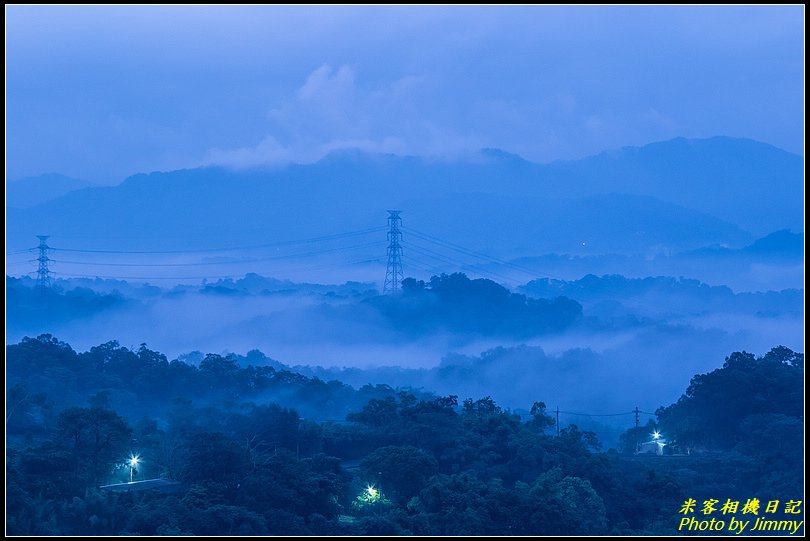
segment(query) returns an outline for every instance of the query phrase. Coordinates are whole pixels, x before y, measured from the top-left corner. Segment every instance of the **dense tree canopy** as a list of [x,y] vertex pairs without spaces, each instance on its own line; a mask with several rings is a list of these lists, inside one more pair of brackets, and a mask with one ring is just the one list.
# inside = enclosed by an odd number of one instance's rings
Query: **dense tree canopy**
[[[269,367],[241,367],[228,356],[207,355],[197,368],[164,357],[142,345],[134,352],[111,341],[81,354],[48,334],[7,347],[7,422],[6,529],[12,535],[582,535],[674,534],[679,505],[688,498],[800,498],[802,493],[803,443],[803,355],[779,346],[759,359],[743,351],[730,355],[722,368],[696,377],[678,403],[659,409],[659,422],[677,449],[692,444],[691,454],[673,461],[603,450],[594,433],[570,425],[553,434],[544,403],[537,399],[523,416],[499,406],[491,397],[438,396],[378,385],[357,389]],[[180,482],[161,490],[112,492],[100,486],[129,481],[128,456],[140,456],[135,480],[166,478]],[[301,417],[298,410],[346,411],[344,418]],[[285,397],[297,403],[296,409],[272,401]],[[151,407],[130,401],[136,394]]]
[[781,345],[759,358],[747,352],[735,352],[726,357],[723,367],[706,374],[695,375],[686,391],[675,404],[661,408],[657,412],[662,427],[672,437],[673,443],[685,448],[702,447],[730,449],[745,441],[749,433],[745,426],[758,421],[749,417],[776,416],[800,419],[804,412],[803,395],[803,354],[796,353]]
[[381,311],[400,332],[423,334],[446,330],[483,335],[524,337],[567,328],[582,317],[582,306],[574,300],[562,296],[550,299],[532,298],[515,293],[488,279],[470,279],[462,272],[431,277],[429,282],[407,278],[402,283],[402,295],[375,297],[365,301]]

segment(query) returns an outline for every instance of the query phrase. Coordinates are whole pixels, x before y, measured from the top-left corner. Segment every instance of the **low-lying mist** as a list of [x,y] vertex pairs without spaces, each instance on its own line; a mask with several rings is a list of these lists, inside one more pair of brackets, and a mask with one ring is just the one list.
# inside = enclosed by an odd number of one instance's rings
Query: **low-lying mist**
[[469,280],[464,275],[439,276],[429,282],[407,281],[400,297],[383,297],[368,283],[349,282],[341,285],[301,284],[249,275],[242,279],[163,289],[118,281],[58,280],[52,290],[39,292],[30,279],[7,278],[7,343],[48,332],[80,351],[113,340],[133,350],[143,343],[173,359],[194,360],[193,352],[241,355],[241,364],[281,363],[301,373],[327,380],[336,379],[357,386],[382,383],[472,399],[490,395],[501,405],[522,410],[539,400],[562,411],[563,420],[603,432],[615,422],[627,426],[625,417],[589,417],[630,411],[637,406],[647,413],[676,400],[694,374],[719,367],[730,352],[744,350],[760,355],[779,344],[800,351],[803,346],[803,290],[736,293],[725,287],[712,287],[698,281],[661,277],[630,279],[620,276],[589,276],[573,281],[536,280],[512,291],[487,280]]

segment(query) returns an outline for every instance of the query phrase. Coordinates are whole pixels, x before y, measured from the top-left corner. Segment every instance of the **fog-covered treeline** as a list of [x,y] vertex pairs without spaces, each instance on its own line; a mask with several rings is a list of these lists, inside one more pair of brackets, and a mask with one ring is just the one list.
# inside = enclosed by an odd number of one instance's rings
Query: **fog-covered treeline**
[[[803,326],[803,291],[740,292],[684,278],[662,277],[632,278],[618,275],[588,276],[573,281],[536,279],[513,290],[492,281],[456,273],[425,280],[405,279],[402,296],[381,296],[371,283],[316,284],[294,282],[251,274],[241,278],[163,287],[121,280],[55,279],[52,288],[39,291],[32,279],[7,277],[8,342],[45,333],[55,334],[78,349],[92,349],[114,337],[134,352],[143,341],[173,359],[185,359],[198,366],[208,352],[226,357],[233,353],[241,366],[267,366],[328,380],[335,379],[357,387],[380,384],[426,389],[441,394],[489,396],[508,408],[526,408],[539,393],[551,406],[580,413],[628,411],[637,405],[652,412],[658,404],[676,400],[694,373],[713,369],[726,353],[738,348],[763,354],[776,342],[798,349]],[[608,420],[564,418],[598,432],[601,438],[614,446],[622,428]]]
[[[629,448],[605,449],[594,433],[569,424],[556,433],[555,420],[539,395],[522,416],[486,396],[437,395],[385,386],[352,387],[266,366],[239,366],[238,359],[209,353],[195,367],[142,346],[132,351],[111,341],[81,353],[48,334],[7,346],[7,533],[43,535],[191,534],[206,535],[290,534],[353,535],[671,534],[676,530],[678,505],[688,498],[800,498],[802,461],[801,432],[803,355],[779,346],[760,358],[743,351],[730,354],[722,368],[695,377],[681,399],[658,410],[658,420],[643,428],[659,430],[669,438],[668,456],[634,456]],[[98,486],[130,480],[162,478],[180,482],[164,490],[112,492]],[[744,388],[756,389],[756,395],[740,394]],[[127,461],[137,455],[137,469]],[[781,441],[776,457],[773,442]]]

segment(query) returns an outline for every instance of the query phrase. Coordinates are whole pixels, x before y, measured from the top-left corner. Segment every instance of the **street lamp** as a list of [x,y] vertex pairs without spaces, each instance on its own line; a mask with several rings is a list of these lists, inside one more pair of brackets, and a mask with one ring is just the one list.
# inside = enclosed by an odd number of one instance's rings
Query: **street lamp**
[[130,483],[134,482],[133,481],[133,475],[135,467],[138,465],[139,461],[139,457],[140,456],[132,454],[129,460],[130,472]]
[[654,431],[652,435],[654,440],[658,440],[660,437],[660,433],[658,431]]

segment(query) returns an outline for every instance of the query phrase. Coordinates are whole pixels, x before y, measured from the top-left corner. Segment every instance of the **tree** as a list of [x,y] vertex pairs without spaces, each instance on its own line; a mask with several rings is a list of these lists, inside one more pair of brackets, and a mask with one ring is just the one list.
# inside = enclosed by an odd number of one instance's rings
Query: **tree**
[[383,426],[393,421],[397,418],[397,406],[395,397],[387,397],[383,399],[372,399],[363,407],[361,412],[349,414],[347,420],[378,427]]
[[384,495],[392,496],[395,501],[406,502],[424,486],[428,478],[437,473],[438,465],[434,457],[418,448],[411,446],[387,446],[375,450],[362,461],[360,467],[367,478],[372,482],[376,481]]
[[189,481],[211,481],[222,484],[229,488],[234,488],[242,479],[247,469],[247,458],[246,453],[241,446],[220,432],[204,432],[190,435],[181,449],[184,459],[180,470],[178,474],[180,478]]
[[60,341],[50,334],[42,334],[34,339],[25,336],[18,344],[8,345],[7,352],[8,364],[7,368],[9,375],[14,371],[27,371],[30,367],[43,368],[53,364],[74,365],[77,358],[76,352],[66,343]]
[[618,452],[625,454],[634,454],[636,451],[636,444],[641,444],[650,440],[651,436],[658,429],[654,419],[649,419],[645,426],[634,427],[627,430],[620,435],[619,439]]
[[[270,458],[266,463],[254,468],[244,480],[239,489],[237,502],[252,510],[263,513],[273,510],[282,510],[304,518],[314,514],[331,519],[337,517],[340,510],[338,502],[344,491],[348,476],[341,468],[337,458],[320,455],[298,461],[293,453],[281,451],[275,456]],[[270,522],[271,515],[266,515]]]
[[772,362],[789,365],[793,367],[803,369],[804,365],[804,355],[801,353],[795,352],[788,348],[780,345],[771,349],[771,350],[763,356],[763,361],[768,362]]
[[560,468],[554,468],[538,477],[531,491],[532,501],[534,502],[533,511],[528,518],[530,533],[545,535],[597,535],[605,533],[607,522],[604,502],[594,490],[588,480],[571,476],[565,476]]
[[476,477],[467,473],[454,475],[435,475],[419,494],[417,499],[408,504],[408,509],[419,513],[415,518],[415,533],[421,535],[496,535],[504,532],[504,523],[493,511],[501,507],[508,494],[498,483],[487,484]]
[[26,384],[20,382],[7,389],[6,400],[6,433],[24,434],[28,436],[38,433],[45,433],[52,418],[53,402],[49,400],[46,393],[32,393]]
[[97,485],[101,479],[110,473],[113,465],[122,463],[130,450],[132,430],[125,420],[114,411],[101,407],[95,406],[90,408],[71,407],[62,412],[57,419],[57,437],[68,446],[72,453],[75,474],[87,482]]
[[663,430],[680,448],[691,448],[697,446],[719,449],[730,449],[748,437],[742,426],[748,415],[779,414],[799,418],[803,416],[804,409],[803,392],[803,356],[780,345],[759,359],[747,352],[735,352],[726,357],[723,367],[708,373],[695,375],[686,391],[675,404],[658,409],[656,413]]
[[237,361],[234,357],[230,356],[225,357],[215,354],[208,354],[200,363],[200,370],[209,373],[214,376],[220,377],[227,376],[233,376],[239,369]]
[[546,404],[541,401],[533,403],[530,413],[532,416],[531,425],[542,432],[547,428],[555,425],[555,419],[550,416],[546,413]]
[[432,277],[428,283],[406,278],[402,285],[403,295],[397,297],[381,296],[368,301],[386,316],[390,318],[400,331],[412,334],[432,333],[444,328],[459,332],[487,335],[522,337],[564,328],[582,316],[582,306],[571,299],[560,297],[553,299],[534,299],[515,293],[491,280],[485,279],[469,279],[464,273],[452,273]]

